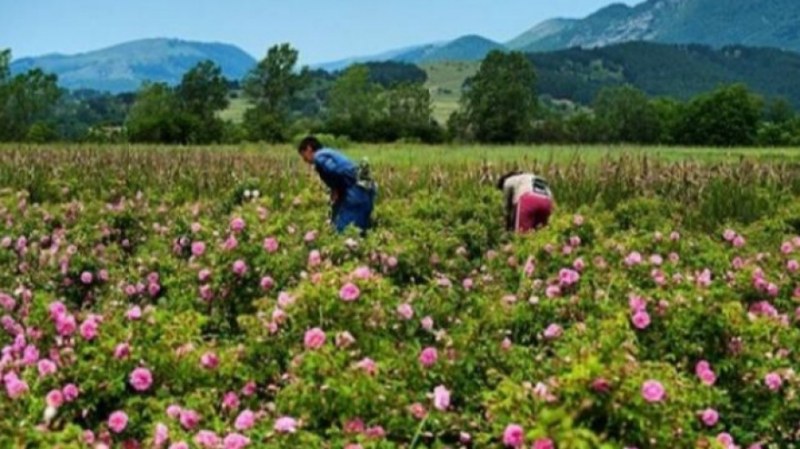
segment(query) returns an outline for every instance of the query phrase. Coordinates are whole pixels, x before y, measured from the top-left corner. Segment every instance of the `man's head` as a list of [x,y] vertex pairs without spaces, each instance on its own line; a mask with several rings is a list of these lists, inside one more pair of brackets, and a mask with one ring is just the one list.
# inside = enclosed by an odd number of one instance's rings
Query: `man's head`
[[300,155],[305,162],[309,164],[313,163],[313,160],[315,152],[322,148],[322,144],[320,143],[318,139],[312,136],[308,136],[302,140],[298,146],[298,151]]

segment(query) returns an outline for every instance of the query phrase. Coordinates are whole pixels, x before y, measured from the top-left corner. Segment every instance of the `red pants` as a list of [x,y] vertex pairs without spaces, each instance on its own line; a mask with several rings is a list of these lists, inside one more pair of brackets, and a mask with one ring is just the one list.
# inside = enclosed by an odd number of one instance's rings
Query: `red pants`
[[532,192],[528,192],[521,196],[517,205],[515,228],[516,232],[523,233],[547,225],[550,216],[552,212],[553,204],[552,198]]

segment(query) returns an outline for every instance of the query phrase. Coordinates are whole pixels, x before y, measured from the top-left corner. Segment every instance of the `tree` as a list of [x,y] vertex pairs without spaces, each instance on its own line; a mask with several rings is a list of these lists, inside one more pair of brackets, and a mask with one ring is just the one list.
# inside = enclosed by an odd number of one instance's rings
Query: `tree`
[[754,144],[761,116],[762,102],[760,98],[750,93],[746,86],[739,84],[719,88],[709,93],[700,95],[692,99],[688,105],[680,126],[681,143],[693,145],[729,146],[745,146]]
[[11,77],[8,69],[11,56],[10,50],[0,51],[0,140],[9,141],[18,141],[27,140],[32,129],[34,129],[37,140],[41,140],[43,136],[53,137],[52,124],[48,123],[51,111],[62,95],[62,91],[58,88],[56,76],[36,69]]
[[244,117],[244,124],[251,138],[256,140],[277,141],[288,140],[289,110],[290,103],[297,93],[307,85],[309,80],[308,71],[305,67],[298,72],[295,68],[298,61],[298,52],[288,44],[280,44],[270,48],[267,54],[247,76],[244,81],[244,92],[246,96],[252,103],[253,107],[247,110]]
[[462,98],[463,107],[468,125],[477,140],[484,142],[508,143],[529,139],[537,103],[535,91],[536,76],[533,66],[523,53],[516,52],[506,53],[498,51],[492,51],[487,55],[476,74],[465,82],[466,91]]
[[126,125],[129,139],[134,142],[188,143],[189,137],[190,120],[181,110],[176,96],[171,88],[163,83],[156,83],[143,86],[138,93],[136,101],[132,107]]
[[627,86],[603,88],[596,97],[594,104],[594,110],[598,126],[604,141],[617,143],[621,142],[646,144],[656,142],[660,134],[660,126],[657,114],[645,93],[631,86]]
[[179,106],[182,112],[190,122],[191,129],[187,130],[187,140],[192,143],[208,143],[221,141],[224,133],[224,122],[217,117],[217,112],[226,108],[228,104],[228,83],[222,74],[222,69],[211,61],[204,61],[197,65],[185,74],[175,92]]
[[[432,108],[430,92],[421,83],[402,83],[385,92],[387,107],[384,118],[395,130],[396,138],[414,138],[430,143],[441,140],[441,130],[432,118]],[[390,138],[384,140],[394,140]]]
[[381,95],[382,89],[377,85],[369,81],[369,70],[364,65],[354,65],[349,68],[336,80],[329,94],[326,126],[331,133],[342,135],[347,135],[351,138],[358,141],[375,140],[374,124],[381,118],[385,105],[384,99]]

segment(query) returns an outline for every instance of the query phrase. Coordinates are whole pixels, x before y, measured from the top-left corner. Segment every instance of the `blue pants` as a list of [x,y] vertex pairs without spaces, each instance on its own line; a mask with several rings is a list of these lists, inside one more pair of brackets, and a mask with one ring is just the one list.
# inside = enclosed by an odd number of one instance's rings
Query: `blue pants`
[[371,226],[371,216],[374,205],[375,192],[364,189],[358,186],[349,188],[345,195],[345,198],[333,207],[332,220],[337,231],[341,233],[351,224],[364,231],[368,230]]

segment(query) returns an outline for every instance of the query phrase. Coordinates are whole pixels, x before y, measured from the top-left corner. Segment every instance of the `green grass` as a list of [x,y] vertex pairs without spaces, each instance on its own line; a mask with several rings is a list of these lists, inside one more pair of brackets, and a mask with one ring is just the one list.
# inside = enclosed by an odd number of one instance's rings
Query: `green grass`
[[243,121],[244,113],[248,109],[249,105],[248,101],[240,96],[230,100],[228,108],[227,108],[219,113],[219,117],[224,120],[239,124]]
[[451,114],[458,108],[462,86],[466,78],[475,74],[479,66],[479,62],[443,62],[422,65],[428,76],[426,86],[431,93],[433,106],[433,116],[440,124],[444,125]]

